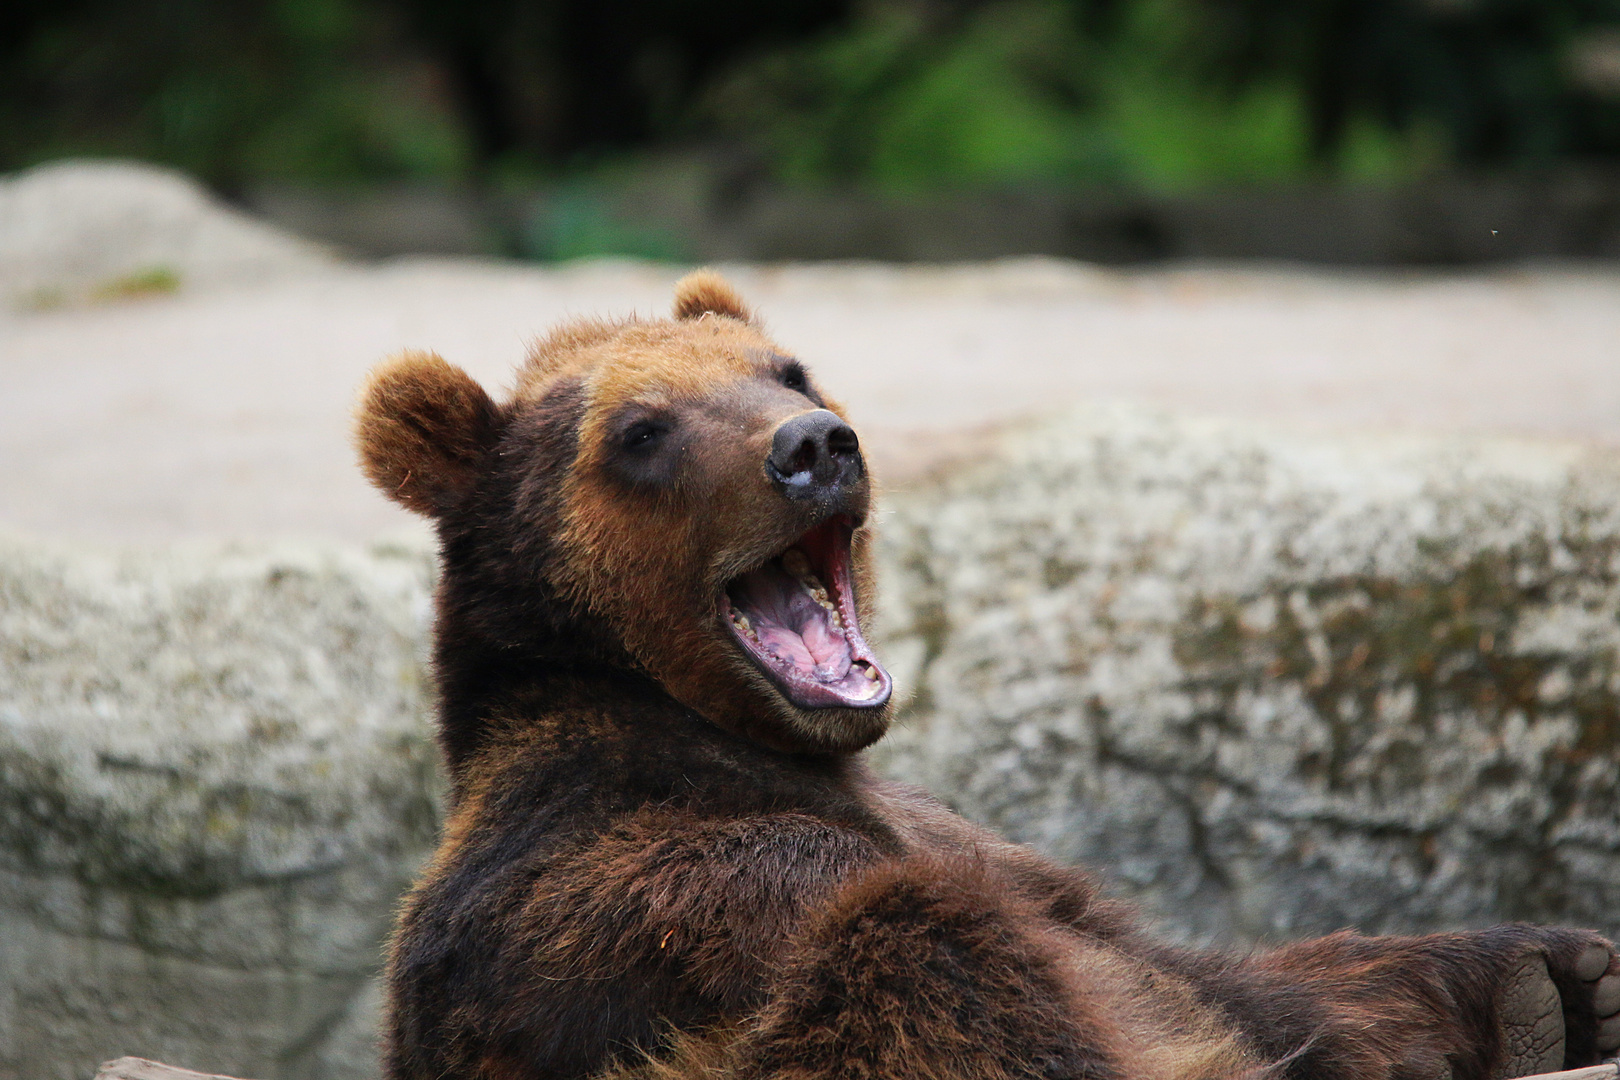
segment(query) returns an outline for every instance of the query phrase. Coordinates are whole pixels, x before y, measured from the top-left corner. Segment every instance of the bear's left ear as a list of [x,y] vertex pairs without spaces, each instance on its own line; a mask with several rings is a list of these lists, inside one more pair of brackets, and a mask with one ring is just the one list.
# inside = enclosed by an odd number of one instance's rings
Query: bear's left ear
[[385,494],[413,511],[432,517],[441,516],[473,487],[501,431],[501,412],[482,387],[463,371],[431,353],[407,351],[372,370],[355,411],[354,437],[364,472]]
[[706,314],[723,315],[745,322],[753,322],[752,313],[728,282],[717,272],[705,269],[685,275],[675,286],[674,316],[678,320],[698,319]]

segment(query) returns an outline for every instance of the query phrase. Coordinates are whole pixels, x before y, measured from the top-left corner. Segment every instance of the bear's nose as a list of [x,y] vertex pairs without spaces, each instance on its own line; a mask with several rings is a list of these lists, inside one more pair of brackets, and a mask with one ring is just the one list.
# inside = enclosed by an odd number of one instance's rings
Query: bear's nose
[[792,499],[825,498],[860,480],[865,472],[856,433],[834,413],[824,408],[793,416],[781,424],[774,434],[771,453],[767,456],[766,471],[777,490]]

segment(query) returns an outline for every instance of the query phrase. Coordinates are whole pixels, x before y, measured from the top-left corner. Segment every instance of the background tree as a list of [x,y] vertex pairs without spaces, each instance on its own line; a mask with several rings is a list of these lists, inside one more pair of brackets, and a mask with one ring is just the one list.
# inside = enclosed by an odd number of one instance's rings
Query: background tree
[[1232,86],[1277,75],[1301,85],[1308,100],[1312,149],[1322,159],[1341,146],[1354,119],[1365,116],[1398,129],[1425,122],[1443,131],[1452,155],[1464,163],[1546,162],[1560,157],[1620,154],[1620,110],[1600,74],[1582,70],[1582,53],[1615,45],[1610,35],[1620,24],[1618,0],[1196,0],[1205,21],[1207,57],[1212,72]]
[[11,0],[0,7],[0,170],[68,154],[123,154],[179,165],[227,190],[266,180],[328,183],[415,180],[525,183],[648,151],[724,143],[744,146],[784,181],[917,187],[1036,182],[1179,187],[1330,176],[1395,178],[1449,163],[1472,169],[1620,158],[1620,0],[772,0],[486,0]]

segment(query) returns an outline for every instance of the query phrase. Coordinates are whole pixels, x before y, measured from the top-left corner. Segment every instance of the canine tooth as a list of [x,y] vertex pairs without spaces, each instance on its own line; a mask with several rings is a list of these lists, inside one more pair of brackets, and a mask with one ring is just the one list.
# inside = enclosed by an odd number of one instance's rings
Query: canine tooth
[[792,548],[783,554],[782,561],[784,568],[791,574],[798,577],[803,577],[810,574],[810,565],[807,557],[800,549]]
[[863,665],[863,673],[868,681],[876,683],[880,680],[875,669],[869,666]]

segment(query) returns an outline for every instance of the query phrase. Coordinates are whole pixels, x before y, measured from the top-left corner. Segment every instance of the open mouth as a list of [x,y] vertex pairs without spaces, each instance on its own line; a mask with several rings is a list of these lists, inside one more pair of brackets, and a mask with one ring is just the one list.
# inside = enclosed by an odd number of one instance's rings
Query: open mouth
[[861,635],[855,603],[850,549],[853,526],[848,517],[836,516],[813,529],[780,554],[729,582],[720,597],[720,615],[751,660],[775,683],[792,703],[802,708],[872,708],[885,704],[892,694],[892,682]]

